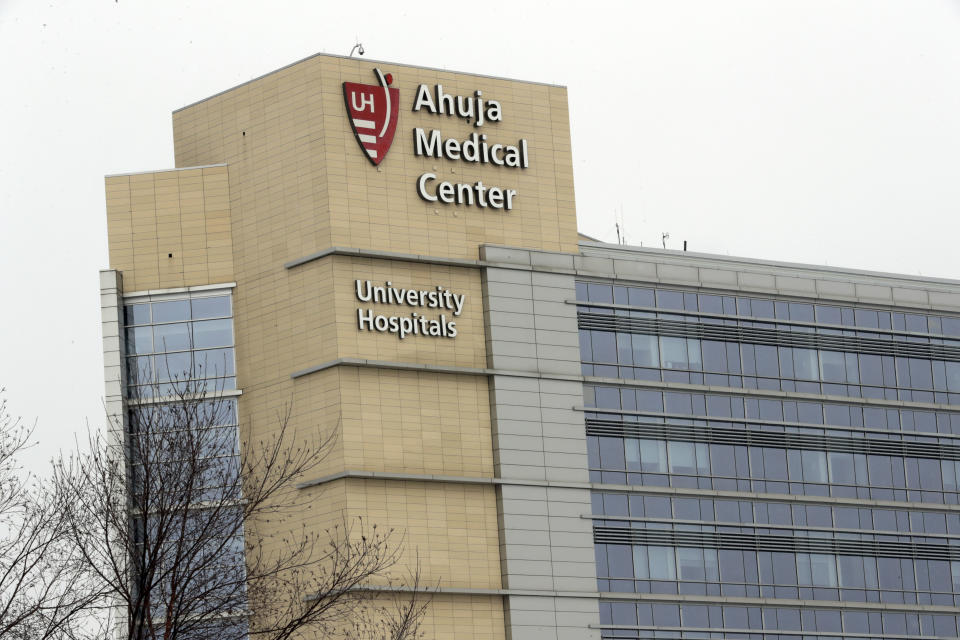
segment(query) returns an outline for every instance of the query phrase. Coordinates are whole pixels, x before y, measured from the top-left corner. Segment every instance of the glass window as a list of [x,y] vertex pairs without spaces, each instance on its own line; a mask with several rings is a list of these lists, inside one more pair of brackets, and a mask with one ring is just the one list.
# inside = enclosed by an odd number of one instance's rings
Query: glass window
[[836,560],[835,556],[826,554],[810,554],[810,560],[812,583],[814,586],[827,587],[837,587],[837,575]]
[[218,320],[206,320],[193,323],[193,330],[194,348],[221,347],[229,346],[233,344],[232,326],[232,319],[222,319]]
[[190,319],[190,301],[186,299],[176,300],[156,302],[152,303],[153,322],[157,323],[185,321]]
[[651,546],[649,549],[649,555],[648,559],[649,567],[649,577],[653,580],[676,580],[676,569],[674,547],[669,547]]
[[687,339],[670,337],[660,337],[660,343],[662,367],[668,369],[688,369],[689,367],[687,348]]
[[612,292],[612,287],[609,285],[594,283],[588,283],[588,292],[589,300],[593,302],[604,303],[613,303]]
[[656,307],[653,290],[634,287],[630,287],[628,290],[628,301],[631,306]]
[[215,297],[192,298],[191,301],[192,318],[197,319],[227,317],[231,316],[231,296],[217,296]]
[[703,550],[698,548],[689,548],[681,547],[676,550],[678,572],[680,580],[685,580],[702,581],[706,579],[703,555]]
[[617,362],[615,333],[600,331],[592,331],[593,360],[597,362],[606,362],[613,363]]
[[151,327],[146,326],[142,327],[132,327],[126,329],[126,350],[128,354],[138,354],[151,353],[153,350],[153,336]]
[[823,381],[830,382],[846,382],[846,371],[844,354],[840,352],[826,351],[820,351],[820,376]]
[[794,375],[797,379],[804,380],[819,380],[818,361],[818,355],[815,349],[792,348],[793,358]]
[[146,303],[137,303],[139,304],[126,305],[124,309],[125,311],[125,324],[128,325],[150,324],[150,305]]
[[666,443],[661,441],[647,440],[638,440],[640,450],[641,464],[643,472],[658,473],[665,473],[667,469],[667,464]]
[[668,445],[670,472],[678,474],[695,474],[697,470],[696,458],[694,444],[686,442],[670,441]]
[[683,294],[677,291],[657,290],[656,294],[657,306],[659,308],[673,310],[684,310],[684,305]]
[[189,324],[185,323],[157,325],[153,327],[155,347],[157,351],[170,351],[190,349],[191,347]]
[[158,380],[164,382],[176,380],[183,381],[190,379],[192,370],[191,357],[191,352],[179,352],[154,356],[154,364]]
[[815,309],[816,311],[816,319],[818,323],[840,325],[841,323],[841,313],[839,308],[831,306],[817,305]]
[[637,366],[655,367],[659,366],[659,360],[658,341],[656,336],[637,334],[633,334],[630,338],[632,343],[632,351],[633,363]]
[[234,352],[232,348],[227,348],[223,349],[213,349],[194,352],[194,377],[199,378],[222,377],[235,375],[234,362]]
[[809,482],[826,483],[828,480],[826,458],[826,453],[821,451],[803,451],[801,455],[804,482]]
[[830,482],[836,484],[855,485],[855,475],[853,454],[837,452],[829,452],[827,456]]

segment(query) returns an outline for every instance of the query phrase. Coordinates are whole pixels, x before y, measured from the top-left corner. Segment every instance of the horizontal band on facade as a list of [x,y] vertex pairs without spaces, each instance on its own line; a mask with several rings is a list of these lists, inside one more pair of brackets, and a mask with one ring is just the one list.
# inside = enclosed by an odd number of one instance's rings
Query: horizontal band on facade
[[[644,601],[660,604],[742,605],[747,606],[771,606],[781,608],[796,608],[871,611],[898,611],[918,613],[949,614],[955,615],[960,613],[960,607],[940,605],[929,605],[843,601],[753,597],[684,595],[619,592],[599,592],[602,601]],[[786,633],[783,631],[773,631],[777,633]],[[755,630],[750,633],[759,633]]]
[[485,368],[475,368],[375,360],[346,357],[333,360],[289,374],[294,379],[340,366],[346,366],[440,373],[481,376],[502,376],[583,382],[583,376],[568,376],[552,374],[548,375],[533,372],[515,371]]
[[948,444],[888,439],[856,437],[852,434],[845,437],[841,436],[765,431],[761,429],[741,429],[703,425],[684,425],[586,418],[586,435],[638,438],[668,441],[672,440],[727,445],[862,454],[960,461],[960,446]]
[[285,269],[291,269],[330,256],[344,256],[360,258],[386,259],[395,261],[414,262],[437,265],[470,268],[480,268],[487,265],[483,262],[478,260],[435,257],[423,255],[387,251],[342,247],[332,247],[282,264]]
[[355,589],[359,591],[385,592],[392,593],[414,593],[477,596],[514,596],[554,598],[558,597],[596,599],[600,598],[600,592],[558,591],[550,590],[491,589],[452,587],[441,587],[416,589],[406,586],[361,585]]
[[837,534],[867,534],[873,536],[887,536],[908,535],[933,540],[935,544],[939,540],[956,540],[960,543],[960,535],[956,534],[940,533],[912,532],[902,533],[898,531],[881,530],[866,528],[855,529],[853,528],[772,524],[759,522],[755,520],[742,522],[732,522],[712,520],[695,520],[676,518],[652,518],[637,516],[621,516],[606,514],[580,513],[580,520],[612,522],[611,521],[623,522],[627,526],[652,522],[658,525],[671,526],[683,526],[690,525],[723,528],[735,527],[744,528],[766,529],[775,531],[812,532],[819,534],[835,536]]
[[573,410],[612,416],[651,417],[689,421],[694,420],[699,422],[712,421],[742,425],[746,427],[758,427],[763,428],[767,426],[825,430],[841,433],[863,434],[885,438],[894,433],[899,437],[908,436],[912,438],[918,438],[923,442],[938,440],[951,440],[960,441],[960,434],[911,430],[900,430],[871,427],[861,427],[797,421],[769,420],[757,418],[748,418],[661,412],[645,410],[631,410],[576,406]]
[[[756,502],[888,508],[907,510],[952,513],[960,512],[960,505],[852,498],[760,493],[754,492],[611,484],[607,483],[571,482],[545,480],[455,476],[435,474],[415,474],[354,470],[347,470],[296,484],[297,488],[304,489],[344,479],[364,479],[388,481],[435,482],[458,484],[483,484],[499,486],[514,486],[585,490],[632,494],[745,500]],[[588,516],[592,519],[603,519],[603,516]]]
[[210,164],[185,167],[177,167],[166,169],[142,171],[126,173],[110,174],[105,175],[104,178],[114,178],[161,173],[178,172],[182,172],[201,169],[224,167],[230,166],[226,163],[214,163]]
[[[566,304],[578,307],[589,307],[609,309],[616,315],[616,311],[640,312],[654,315],[659,313],[696,319],[707,319],[714,324],[729,324],[725,321],[756,323],[796,327],[807,333],[818,329],[830,331],[863,332],[884,335],[926,339],[931,338],[951,340],[960,342],[960,338],[945,334],[928,333],[896,329],[869,328],[853,325],[833,324],[822,322],[779,319],[774,319],[750,315],[737,315],[726,313],[707,312],[636,305],[590,301],[574,299],[565,299]],[[702,289],[696,288],[686,289],[689,293],[703,293]],[[819,304],[819,300],[812,302],[808,298],[801,301],[807,304]],[[921,313],[929,313],[930,309],[922,309]],[[774,296],[778,302],[782,296]],[[892,307],[886,307],[883,311],[889,311]],[[848,301],[842,304],[855,304]],[[895,309],[903,309],[898,305]],[[609,284],[608,280],[602,284]]]
[[851,540],[836,538],[818,538],[810,536],[723,532],[687,531],[598,526],[594,526],[594,542],[609,544],[680,547],[820,554],[938,560],[960,560],[960,545],[909,542],[905,541]]
[[[858,507],[874,507],[878,508],[951,513],[960,512],[960,505],[953,505],[930,502],[913,502],[859,498],[845,498],[825,496],[815,496],[792,494],[775,494],[744,491],[666,487],[657,487],[649,485],[628,485],[604,483],[590,483],[590,490],[639,495],[674,496],[686,498],[711,498],[728,499],[770,503],[787,503],[811,505],[828,505]],[[592,518],[603,519],[603,516],[591,516]]]
[[[919,409],[957,412],[960,406],[940,403],[920,402],[901,400],[892,400],[818,394],[790,391],[767,390],[661,381],[653,381],[622,378],[614,378],[598,376],[583,376],[583,381],[588,384],[611,386],[655,389],[660,390],[745,397],[772,398],[795,401],[807,401],[898,409]],[[585,408],[586,411],[603,411],[602,408]]]
[[236,282],[228,282],[219,284],[197,285],[186,287],[171,288],[136,291],[128,293],[123,293],[122,298],[124,303],[135,302],[134,298],[147,298],[159,296],[220,290],[225,289],[233,289],[237,286]]
[[456,484],[491,485],[522,486],[587,490],[591,489],[591,483],[560,482],[541,480],[509,479],[486,477],[452,476],[437,474],[416,474],[370,471],[355,470],[347,470],[297,484],[296,488],[303,489],[321,485],[343,479],[365,479],[389,481],[432,482]]
[[578,327],[583,329],[719,341],[724,342],[813,349],[879,355],[933,359],[960,363],[960,347],[945,345],[916,343],[897,340],[788,331],[775,329],[680,321],[657,318],[637,318],[608,314],[578,311]]

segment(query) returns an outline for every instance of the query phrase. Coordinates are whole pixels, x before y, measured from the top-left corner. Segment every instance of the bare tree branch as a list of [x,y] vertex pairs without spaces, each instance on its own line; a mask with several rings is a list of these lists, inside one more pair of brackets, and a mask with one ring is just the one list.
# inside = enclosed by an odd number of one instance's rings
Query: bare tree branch
[[33,430],[8,414],[6,398],[0,398],[0,637],[44,640],[76,637],[79,628],[90,628],[95,622],[88,619],[84,625],[79,620],[89,617],[96,602],[102,597],[75,548],[69,542],[63,516],[65,495],[21,470],[16,457],[29,445]]
[[282,524],[287,517],[310,507],[295,484],[320,466],[333,444],[333,434],[299,440],[292,427],[290,406],[280,413],[270,436],[255,439],[253,427],[247,425],[242,450],[239,444],[235,399],[201,381],[175,381],[163,388],[173,396],[132,403],[125,424],[111,424],[111,435],[91,434],[88,453],[56,464],[56,486],[64,492],[65,531],[79,560],[95,575],[103,593],[109,593],[127,640],[231,640],[251,637],[269,640],[287,640],[307,631],[318,635],[351,632],[353,636],[405,640],[417,637],[426,606],[415,589],[406,606],[387,608],[362,587],[374,579],[389,580],[404,541],[392,531],[383,531],[361,520],[343,521],[327,531],[289,530]]

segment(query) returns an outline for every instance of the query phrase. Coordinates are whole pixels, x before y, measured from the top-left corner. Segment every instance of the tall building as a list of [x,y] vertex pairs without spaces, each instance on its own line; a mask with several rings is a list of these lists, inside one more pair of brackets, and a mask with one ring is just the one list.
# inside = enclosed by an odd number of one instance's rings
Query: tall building
[[157,402],[137,385],[161,390],[176,370],[219,382],[255,429],[270,430],[278,407],[292,402],[294,424],[338,433],[324,469],[295,489],[315,506],[295,523],[317,530],[356,515],[406,532],[403,564],[420,563],[424,583],[438,586],[426,619],[426,637],[511,639],[690,638],[957,638],[960,612],[960,445],[960,282],[610,245],[577,236],[566,91],[562,87],[326,55],[312,57],[177,111],[173,115],[176,169],[106,178],[111,270],[102,273],[108,409],[122,419],[129,404]]

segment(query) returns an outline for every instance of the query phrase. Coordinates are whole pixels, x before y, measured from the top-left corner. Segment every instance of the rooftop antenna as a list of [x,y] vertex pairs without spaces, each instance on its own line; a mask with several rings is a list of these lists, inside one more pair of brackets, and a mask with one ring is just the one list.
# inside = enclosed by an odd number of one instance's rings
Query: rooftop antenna
[[670,236],[669,232],[663,232],[662,235],[662,244],[664,249],[666,249],[666,240],[670,238]]
[[355,51],[361,56],[365,55],[365,51],[363,45],[359,41],[357,37],[357,42],[352,48],[348,57],[352,57]]

